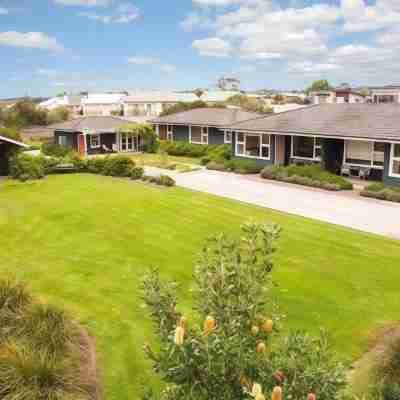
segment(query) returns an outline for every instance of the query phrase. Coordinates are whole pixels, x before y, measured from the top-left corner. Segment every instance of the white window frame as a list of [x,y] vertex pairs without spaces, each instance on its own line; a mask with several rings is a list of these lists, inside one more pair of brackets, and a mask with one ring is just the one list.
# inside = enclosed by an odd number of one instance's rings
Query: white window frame
[[297,136],[292,136],[291,145],[291,158],[297,159],[300,160],[307,160],[320,162],[321,161],[321,157],[317,157],[316,154],[316,150],[318,149],[322,150],[322,145],[317,145],[317,140],[322,138],[312,137],[314,140],[313,153],[313,157],[303,157],[294,155],[294,138],[299,137],[303,137],[310,138],[310,136],[305,136],[299,135]]
[[201,140],[200,142],[194,141],[192,139],[192,128],[194,125],[193,126],[189,126],[189,139],[190,143],[194,144],[207,145],[209,144],[209,127],[207,126],[199,126],[200,128],[200,136]]
[[[100,148],[101,146],[101,141],[100,134],[93,134],[95,135],[90,135],[90,147],[93,148]],[[97,138],[98,139],[98,143],[97,145],[93,145],[93,138]]]
[[393,171],[393,167],[394,161],[399,161],[400,163],[400,157],[395,157],[395,145],[400,146],[400,143],[393,143],[391,144],[390,161],[389,176],[391,177],[400,178],[400,174],[394,173]]
[[167,125],[167,140],[170,141],[174,141],[173,126],[174,125]]
[[[260,133],[250,133],[236,132],[235,155],[247,158],[270,160],[271,158],[271,136],[270,134]],[[246,155],[246,140],[247,136],[254,136],[259,137],[260,143],[260,149],[259,156],[256,156]],[[263,157],[262,154],[262,149],[264,148],[268,148],[268,157]],[[264,144],[262,138],[263,140],[263,135],[268,136],[269,140],[268,144]],[[239,145],[243,145],[243,147],[244,153],[239,153],[238,151],[238,147]],[[243,134],[243,141],[238,141],[239,134]]]
[[[58,145],[61,146],[66,147],[67,145],[67,136],[65,135],[59,135],[58,138]],[[62,141],[65,141],[63,144]],[[64,140],[59,140],[62,139]]]
[[384,169],[384,165],[377,165],[373,162],[375,162],[375,153],[380,153],[382,152],[375,151],[375,143],[382,143],[378,141],[369,141],[370,147],[370,164],[359,164],[347,162],[347,150],[348,142],[352,140],[346,140],[345,139],[344,144],[343,165],[348,165],[346,166],[365,168],[371,168],[375,169],[382,170]]
[[232,142],[232,132],[230,131],[224,131],[224,143],[227,144],[231,144]]

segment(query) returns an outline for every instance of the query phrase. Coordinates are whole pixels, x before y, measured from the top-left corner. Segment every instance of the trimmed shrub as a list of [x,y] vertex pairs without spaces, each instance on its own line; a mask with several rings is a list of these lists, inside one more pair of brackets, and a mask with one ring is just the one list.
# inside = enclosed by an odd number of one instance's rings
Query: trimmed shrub
[[103,172],[106,175],[118,177],[129,177],[132,169],[135,165],[134,161],[128,156],[124,155],[114,156],[106,157]]
[[64,146],[62,146],[53,142],[49,141],[50,142],[43,143],[41,147],[41,149],[42,153],[49,156],[60,157],[64,157],[70,153],[71,151],[70,149]]
[[232,153],[230,145],[202,145],[189,143],[185,141],[178,141],[174,142],[168,141],[160,141],[160,150],[170,155],[177,156],[183,156],[197,158],[204,157],[208,160],[202,161],[203,165],[212,160],[217,161],[230,160]]
[[386,186],[382,183],[374,183],[369,185],[361,192],[361,196],[384,200],[395,202],[400,202],[400,187]]
[[130,176],[132,180],[137,180],[142,179],[142,178],[144,174],[144,169],[141,167],[136,167],[138,166],[131,168],[131,174]]
[[210,161],[207,165],[207,169],[221,171],[228,171],[235,172],[241,174],[255,174],[260,172],[263,167],[259,165],[253,160],[231,159],[233,160],[219,161]]
[[25,153],[15,155],[10,162],[10,176],[15,179],[22,181],[41,179],[44,178],[46,169],[46,162],[44,157],[37,156],[33,156]]
[[169,187],[175,186],[176,183],[174,179],[167,175],[161,175],[159,179],[160,184],[164,186]]
[[219,163],[214,161],[210,161],[207,165],[207,169],[211,170],[222,171],[226,171],[227,169],[227,168],[224,163]]
[[88,172],[94,173],[97,174],[103,174],[104,168],[105,170],[106,162],[107,162],[106,158],[101,157],[98,157],[94,158],[88,159],[87,164],[87,168]]
[[308,165],[304,166],[292,165],[287,167],[281,166],[269,166],[264,168],[261,172],[261,178],[282,181],[292,183],[334,191],[341,190],[353,190],[353,184],[344,178],[331,173],[325,170],[319,165]]

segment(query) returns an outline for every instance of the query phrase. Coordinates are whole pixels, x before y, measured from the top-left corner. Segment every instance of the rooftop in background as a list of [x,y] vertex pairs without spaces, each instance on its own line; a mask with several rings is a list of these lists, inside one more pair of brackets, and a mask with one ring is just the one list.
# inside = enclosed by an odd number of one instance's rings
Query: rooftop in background
[[52,125],[47,127],[48,129],[65,131],[74,132],[84,132],[86,129],[91,131],[100,132],[113,132],[123,124],[129,123],[130,121],[122,118],[107,116],[97,116],[93,117],[84,117],[61,123]]
[[163,92],[153,91],[139,91],[137,92],[130,92],[129,96],[123,98],[123,102],[128,103],[165,103],[188,102],[192,102],[198,100],[200,100],[199,97],[192,93]]
[[88,94],[88,96],[83,98],[82,100],[82,104],[113,104],[120,103],[123,98],[127,96],[121,93],[100,93],[98,94]]
[[319,136],[328,136],[349,138],[353,138],[400,142],[400,104],[387,104],[383,105],[369,104],[361,104],[330,104],[316,105],[300,109],[267,116],[244,122],[235,123],[230,126],[231,130],[252,131],[277,132],[291,134],[307,134]]
[[188,125],[199,125],[220,127],[227,126],[239,121],[243,121],[260,117],[260,114],[251,112],[244,111],[239,109],[223,108],[199,108],[153,119],[151,122],[161,124]]

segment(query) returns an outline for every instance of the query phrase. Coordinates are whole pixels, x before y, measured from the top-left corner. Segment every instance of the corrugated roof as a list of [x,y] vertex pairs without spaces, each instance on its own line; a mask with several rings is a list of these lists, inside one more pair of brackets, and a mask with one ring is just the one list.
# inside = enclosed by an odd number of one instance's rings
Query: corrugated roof
[[221,126],[227,126],[239,121],[243,121],[260,117],[260,114],[244,111],[239,109],[217,108],[199,108],[182,112],[162,117],[155,118],[149,122],[160,124],[191,125],[199,125],[220,127]]
[[327,136],[360,138],[389,141],[400,141],[400,104],[322,104],[278,114],[272,114],[268,116],[247,121],[231,124],[230,129],[234,130],[275,132],[279,133],[306,134],[321,136]]
[[83,117],[57,124],[54,124],[48,127],[54,130],[62,130],[74,132],[82,132],[86,129],[91,131],[102,132],[112,132],[120,126],[129,122],[128,120],[121,118],[109,116],[96,116],[92,117]]
[[130,95],[124,98],[123,101],[125,103],[138,103],[143,102],[154,103],[152,102],[161,103],[165,103],[186,102],[192,102],[200,99],[194,93],[184,93],[166,92],[162,92],[150,91],[148,92],[136,92],[130,93]]

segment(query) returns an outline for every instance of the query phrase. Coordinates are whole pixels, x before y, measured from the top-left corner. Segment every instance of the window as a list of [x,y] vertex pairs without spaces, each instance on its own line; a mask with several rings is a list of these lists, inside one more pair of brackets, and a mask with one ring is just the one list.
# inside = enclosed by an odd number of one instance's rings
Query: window
[[151,116],[152,112],[152,104],[146,104],[146,114],[147,116]]
[[191,126],[190,129],[190,142],[196,144],[208,144],[208,138],[209,134],[208,127]]
[[360,167],[364,166],[377,168],[382,169],[384,165],[384,156],[385,144],[380,142],[353,141],[345,141],[345,163],[356,167]]
[[251,158],[270,159],[270,135],[266,134],[249,134],[237,133],[236,150],[236,155],[239,155]]
[[173,137],[173,125],[167,125],[167,139],[168,141],[172,141],[174,140]]
[[227,144],[231,144],[232,142],[232,133],[227,131],[225,131],[224,134],[224,143]]
[[62,146],[66,147],[67,145],[67,136],[63,135],[59,136],[58,137],[58,143],[61,147]]
[[90,147],[93,148],[99,148],[100,146],[100,135],[90,135]]
[[292,157],[297,158],[315,160],[321,160],[322,148],[322,140],[319,138],[299,136],[292,136]]
[[391,154],[390,175],[391,176],[396,177],[400,177],[400,144],[392,144]]

